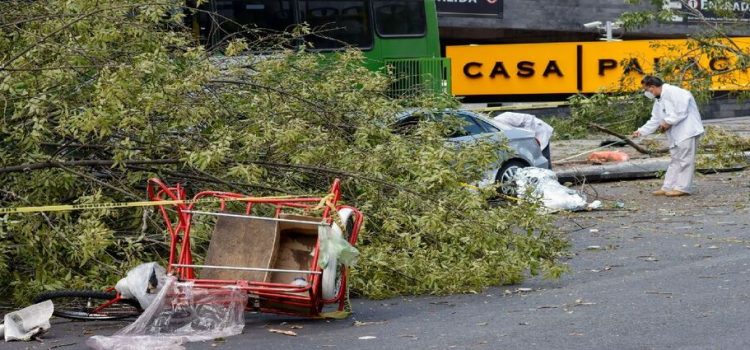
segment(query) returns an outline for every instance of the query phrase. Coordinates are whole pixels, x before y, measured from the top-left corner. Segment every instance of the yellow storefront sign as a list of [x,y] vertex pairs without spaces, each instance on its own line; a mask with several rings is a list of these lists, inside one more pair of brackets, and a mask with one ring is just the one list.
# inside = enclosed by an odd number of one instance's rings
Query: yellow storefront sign
[[[733,57],[697,55],[696,50],[688,45],[688,40],[643,40],[642,41],[521,44],[448,46],[445,53],[451,60],[453,94],[460,96],[486,95],[554,94],[589,93],[613,91],[622,87],[623,83],[629,88],[636,88],[643,74],[653,73],[655,66],[680,57],[694,60],[693,69],[700,69],[715,75],[713,89],[720,90],[743,89],[750,81],[750,76],[747,71],[732,71],[728,68],[735,61]],[[733,38],[734,43],[746,52],[750,47],[750,38]]]

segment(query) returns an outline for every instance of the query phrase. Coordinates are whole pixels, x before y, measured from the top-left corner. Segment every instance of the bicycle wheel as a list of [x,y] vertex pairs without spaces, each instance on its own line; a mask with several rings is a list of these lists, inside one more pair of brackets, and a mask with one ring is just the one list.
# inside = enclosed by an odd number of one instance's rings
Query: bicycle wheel
[[60,317],[71,319],[84,320],[112,320],[138,316],[143,311],[136,300],[130,299],[121,299],[110,305],[104,306],[116,297],[116,293],[112,292],[104,292],[81,290],[62,290],[42,293],[35,298],[35,303],[50,300],[54,303],[54,315]]

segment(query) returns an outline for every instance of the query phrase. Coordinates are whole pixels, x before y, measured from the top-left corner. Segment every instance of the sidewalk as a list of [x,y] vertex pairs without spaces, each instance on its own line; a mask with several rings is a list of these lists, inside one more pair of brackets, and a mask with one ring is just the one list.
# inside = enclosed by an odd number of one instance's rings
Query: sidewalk
[[[605,140],[619,140],[613,136],[598,134],[586,139],[572,140],[559,140],[551,142],[553,168],[561,183],[583,181],[590,182],[607,181],[656,177],[661,172],[666,171],[669,161],[668,153],[658,157],[654,157],[640,153],[628,146],[619,147],[611,146],[600,149],[600,143]],[[734,132],[744,137],[750,137],[750,117],[746,117],[708,120],[704,121],[704,126],[715,125]],[[589,164],[586,160],[589,154],[584,152],[594,150],[599,151],[615,150],[627,153],[630,157],[630,161],[597,165]],[[657,140],[666,148],[666,137],[662,135],[650,135],[643,140]],[[717,170],[698,169],[698,171],[714,172]],[[745,152],[746,157],[750,162],[750,152]],[[729,171],[738,169],[721,169]]]

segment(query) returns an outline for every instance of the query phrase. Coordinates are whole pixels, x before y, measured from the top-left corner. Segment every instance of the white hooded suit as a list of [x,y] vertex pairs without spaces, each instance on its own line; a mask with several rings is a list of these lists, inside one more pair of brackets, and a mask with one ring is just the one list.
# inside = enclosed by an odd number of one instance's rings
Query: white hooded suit
[[651,118],[638,130],[642,136],[649,135],[656,131],[662,121],[672,125],[666,132],[670,151],[671,160],[667,171],[662,189],[666,191],[675,190],[688,193],[692,193],[692,183],[695,166],[695,155],[698,139],[704,132],[699,111],[694,98],[690,91],[668,84],[662,84],[661,96],[654,102]]

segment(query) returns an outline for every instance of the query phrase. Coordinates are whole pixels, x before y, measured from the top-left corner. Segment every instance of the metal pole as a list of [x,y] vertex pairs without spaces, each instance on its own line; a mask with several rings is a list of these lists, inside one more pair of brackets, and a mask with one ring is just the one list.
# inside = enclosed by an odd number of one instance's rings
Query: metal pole
[[296,270],[277,269],[263,268],[241,267],[224,266],[204,265],[175,264],[170,265],[176,267],[202,268],[213,269],[239,270],[246,271],[276,272],[287,273],[317,274],[323,273],[318,271]]
[[606,41],[613,41],[613,23],[610,21],[606,21],[605,27],[606,33]]
[[295,220],[265,217],[254,216],[237,214],[226,213],[212,212],[199,211],[189,210],[183,210],[184,213],[204,215],[230,217],[252,219],[292,223],[323,226],[329,226],[325,221],[318,222],[310,221]]

